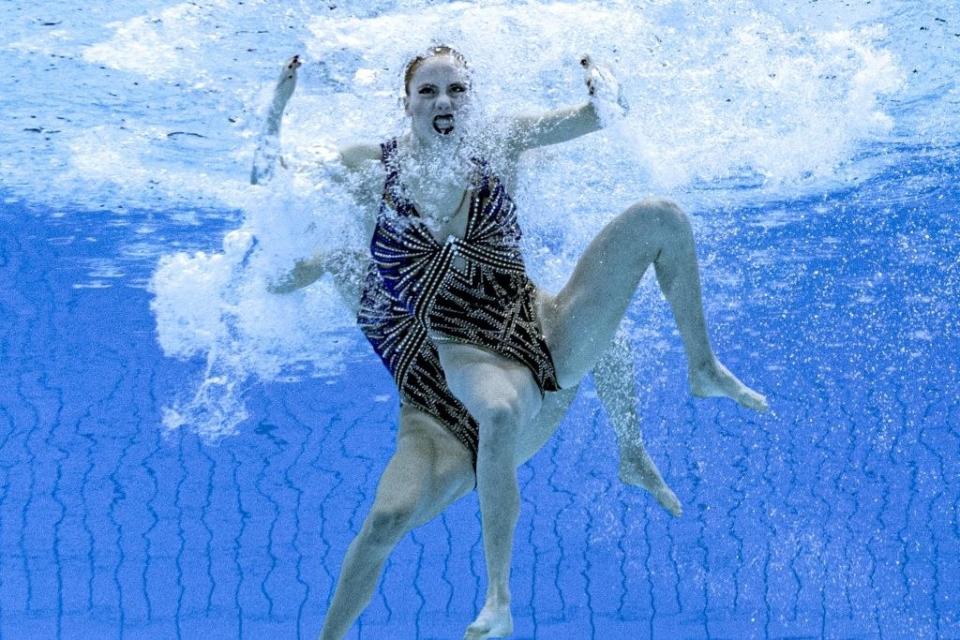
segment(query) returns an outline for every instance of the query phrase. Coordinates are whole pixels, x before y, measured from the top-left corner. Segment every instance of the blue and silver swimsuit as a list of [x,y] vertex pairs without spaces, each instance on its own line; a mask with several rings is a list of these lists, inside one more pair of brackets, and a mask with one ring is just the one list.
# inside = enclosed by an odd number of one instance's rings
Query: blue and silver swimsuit
[[478,169],[463,239],[452,236],[441,244],[431,234],[411,202],[404,197],[399,177],[396,139],[381,145],[387,176],[371,248],[372,259],[365,282],[357,322],[395,379],[403,403],[410,403],[441,421],[477,457],[478,425],[447,387],[434,341],[457,341],[487,349],[528,366],[542,392],[559,390],[554,365],[536,317],[535,288],[526,273],[520,247],[521,233],[512,199],[484,160],[473,160]]

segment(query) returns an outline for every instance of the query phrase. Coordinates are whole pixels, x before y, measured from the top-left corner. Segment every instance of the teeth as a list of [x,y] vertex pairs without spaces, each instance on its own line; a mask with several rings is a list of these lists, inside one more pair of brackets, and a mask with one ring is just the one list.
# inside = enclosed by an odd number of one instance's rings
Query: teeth
[[454,119],[452,115],[438,115],[433,120],[433,126],[436,131],[442,134],[449,134],[453,129],[453,123]]

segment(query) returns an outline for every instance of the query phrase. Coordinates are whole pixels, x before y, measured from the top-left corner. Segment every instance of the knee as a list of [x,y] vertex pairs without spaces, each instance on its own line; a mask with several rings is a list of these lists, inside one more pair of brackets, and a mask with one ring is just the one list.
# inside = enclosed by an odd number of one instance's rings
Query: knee
[[516,393],[504,392],[501,396],[487,404],[483,409],[478,419],[480,426],[480,439],[479,446],[482,451],[498,450],[502,447],[512,447],[513,442],[520,422],[522,413],[519,399]]
[[657,233],[668,235],[674,235],[680,233],[686,233],[690,226],[689,218],[677,204],[669,200],[663,199],[647,199],[634,204],[624,212],[632,227],[640,229],[644,234]]
[[415,515],[415,509],[412,505],[400,504],[381,507],[375,505],[364,524],[363,537],[367,543],[376,546],[394,545],[401,539],[404,534],[412,528]]

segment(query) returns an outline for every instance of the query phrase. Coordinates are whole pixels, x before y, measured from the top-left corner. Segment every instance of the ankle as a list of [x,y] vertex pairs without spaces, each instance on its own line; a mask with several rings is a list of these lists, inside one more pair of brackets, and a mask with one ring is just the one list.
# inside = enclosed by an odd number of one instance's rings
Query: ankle
[[711,354],[710,355],[688,360],[688,370],[691,376],[703,373],[711,372],[717,370],[718,362],[716,357]]
[[486,607],[498,608],[509,607],[511,600],[509,589],[502,587],[488,592],[485,603]]

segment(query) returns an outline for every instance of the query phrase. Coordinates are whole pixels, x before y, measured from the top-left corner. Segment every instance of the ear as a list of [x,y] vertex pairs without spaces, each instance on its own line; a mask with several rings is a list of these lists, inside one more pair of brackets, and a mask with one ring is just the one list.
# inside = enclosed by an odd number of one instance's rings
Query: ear
[[403,106],[405,114],[409,116],[410,114],[410,105],[409,96],[405,95],[404,95],[402,99]]

